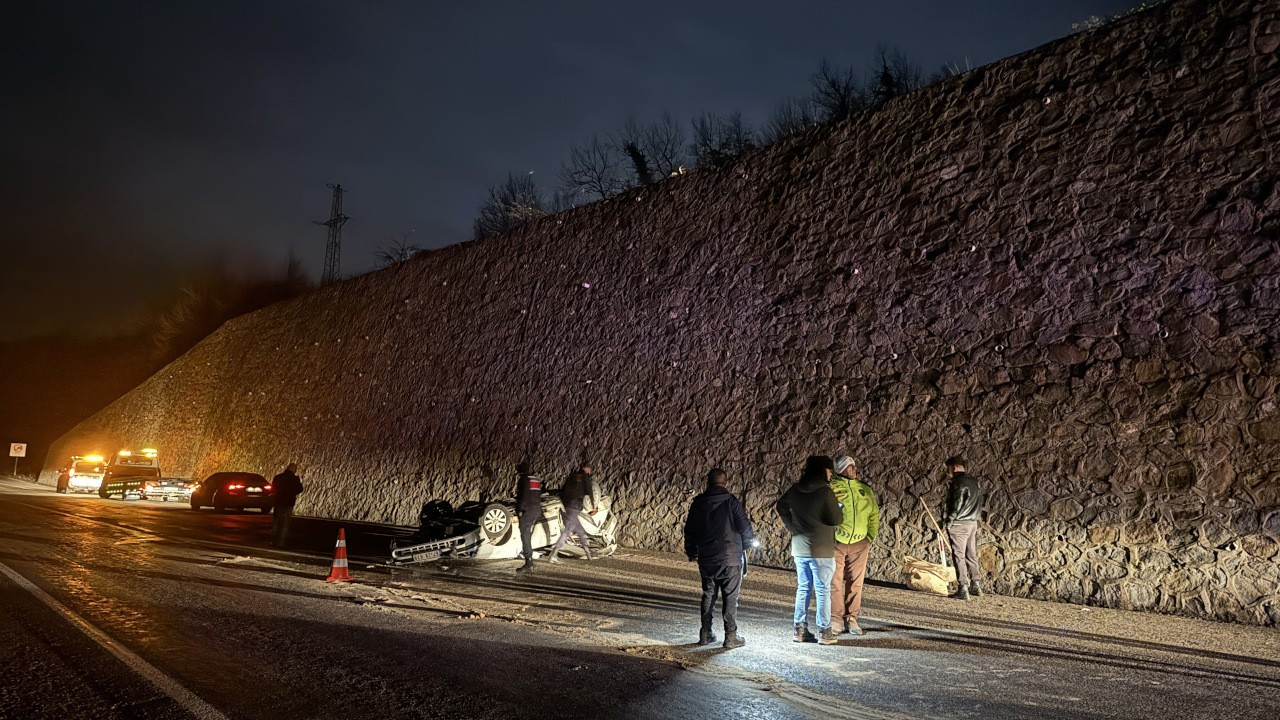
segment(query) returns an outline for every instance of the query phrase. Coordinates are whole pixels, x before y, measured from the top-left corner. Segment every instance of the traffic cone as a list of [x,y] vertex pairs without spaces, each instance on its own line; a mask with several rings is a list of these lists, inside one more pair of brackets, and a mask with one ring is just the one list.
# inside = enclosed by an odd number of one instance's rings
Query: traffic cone
[[340,528],[331,569],[331,573],[325,582],[350,582],[353,580],[349,572],[345,534],[345,529]]

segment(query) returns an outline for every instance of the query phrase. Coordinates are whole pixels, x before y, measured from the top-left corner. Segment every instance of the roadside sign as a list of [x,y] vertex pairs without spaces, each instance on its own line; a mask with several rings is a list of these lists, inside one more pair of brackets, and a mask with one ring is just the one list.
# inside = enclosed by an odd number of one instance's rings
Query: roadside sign
[[14,469],[13,473],[15,477],[17,476],[18,458],[26,457],[27,443],[11,443],[9,455],[14,458]]

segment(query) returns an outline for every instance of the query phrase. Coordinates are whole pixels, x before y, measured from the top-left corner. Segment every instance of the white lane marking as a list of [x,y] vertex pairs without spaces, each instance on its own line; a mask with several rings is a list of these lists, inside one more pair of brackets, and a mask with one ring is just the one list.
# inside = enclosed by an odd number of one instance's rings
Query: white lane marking
[[226,716],[139,656],[128,649],[35,585],[4,563],[0,561],[0,572],[64,618],[196,717],[202,720],[229,720]]

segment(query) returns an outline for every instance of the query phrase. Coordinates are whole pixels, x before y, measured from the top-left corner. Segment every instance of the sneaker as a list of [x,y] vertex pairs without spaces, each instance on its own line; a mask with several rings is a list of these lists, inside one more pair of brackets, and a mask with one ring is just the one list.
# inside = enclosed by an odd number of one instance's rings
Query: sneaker
[[710,628],[704,628],[700,630],[698,645],[707,645],[715,642],[717,638],[715,636],[713,632]]
[[811,633],[805,625],[796,625],[794,629],[794,634],[793,641],[798,643],[807,642],[812,642],[816,641],[816,637]]
[[859,636],[863,635],[863,631],[858,623],[856,619],[850,619],[845,621],[844,628],[844,633]]
[[967,601],[970,597],[968,588],[964,586],[961,586],[952,597],[958,600]]
[[828,627],[821,630],[818,640],[819,644],[826,645],[832,645],[838,643],[838,635],[833,627]]
[[532,559],[527,559],[524,564],[517,568],[516,571],[518,573],[523,573],[532,572],[534,569],[534,565]]
[[743,647],[745,644],[745,639],[735,631],[732,633],[727,633],[722,646],[726,649],[733,649]]
[[561,562],[556,552],[551,552],[548,557],[547,562],[551,564],[557,564]]
[[979,582],[974,582],[970,583],[969,592],[972,597],[981,597],[983,593]]

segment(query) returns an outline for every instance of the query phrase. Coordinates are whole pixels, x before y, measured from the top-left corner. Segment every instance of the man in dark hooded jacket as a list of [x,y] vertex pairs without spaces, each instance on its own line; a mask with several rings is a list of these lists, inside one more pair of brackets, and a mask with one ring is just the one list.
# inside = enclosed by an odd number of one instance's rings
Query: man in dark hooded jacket
[[819,631],[817,642],[826,645],[835,644],[838,639],[830,624],[830,591],[834,575],[835,529],[844,519],[837,499],[829,484],[833,466],[832,460],[825,456],[809,456],[800,480],[783,494],[776,506],[780,518],[793,537],[791,549],[797,572],[797,587],[793,625],[795,642],[811,642],[815,639],[808,629],[807,617],[810,595],[815,596],[816,620]]
[[296,463],[289,463],[285,469],[273,478],[272,483],[274,488],[273,523],[273,546],[284,547],[287,541],[289,528],[297,496],[303,492],[303,486],[297,474],[298,467]]
[[[562,532],[549,551],[548,559],[549,563],[559,563],[558,551],[572,536],[576,536],[588,560],[592,559],[587,534],[580,521],[585,498],[592,496],[593,492],[590,474],[590,466],[585,466],[572,473],[561,489],[560,496],[562,503]],[[593,507],[589,514],[594,515],[596,511]]]
[[542,519],[543,511],[541,498],[542,492],[542,481],[533,473],[529,462],[522,462],[517,467],[518,476],[516,494],[516,508],[522,545],[522,555],[526,562],[516,570],[520,573],[532,571],[534,567],[533,561],[532,532],[537,522]]
[[685,552],[690,561],[698,561],[702,587],[700,644],[705,645],[716,641],[712,629],[713,612],[717,596],[722,597],[722,615],[725,633],[723,647],[728,648],[742,647],[746,641],[737,633],[736,612],[741,585],[741,559],[744,546],[750,546],[754,538],[752,526],[739,499],[729,492],[727,474],[723,469],[715,468],[708,473],[707,489],[693,500],[685,524]]

